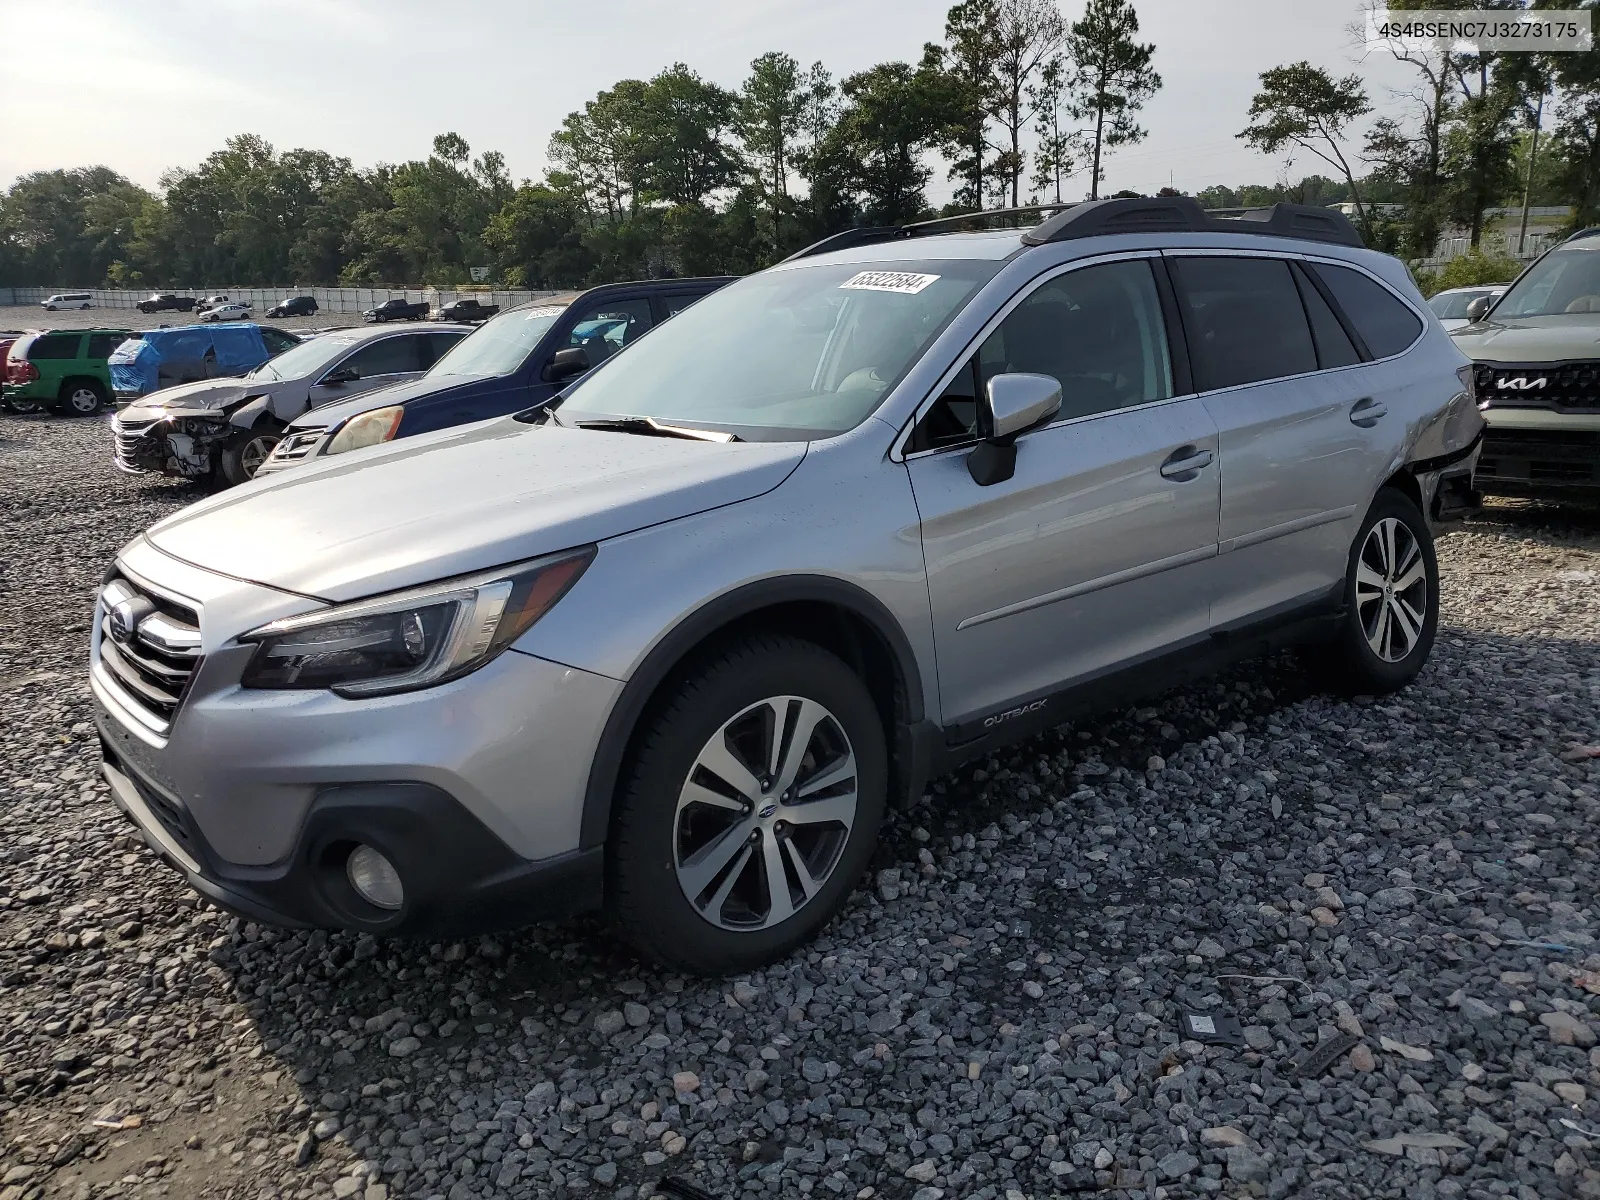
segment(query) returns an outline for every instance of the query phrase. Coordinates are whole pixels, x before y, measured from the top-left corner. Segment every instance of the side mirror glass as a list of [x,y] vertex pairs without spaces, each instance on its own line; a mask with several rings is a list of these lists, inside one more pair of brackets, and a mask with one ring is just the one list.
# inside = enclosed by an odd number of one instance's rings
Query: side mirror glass
[[979,428],[986,431],[985,436],[968,456],[967,465],[974,482],[983,487],[1011,479],[1015,468],[1017,436],[1055,417],[1061,406],[1062,396],[1060,383],[1054,377],[1028,373],[1006,373],[990,378],[980,402]]
[[581,347],[569,347],[556,351],[546,372],[548,380],[555,382],[569,380],[585,373],[590,369],[591,364],[586,350]]
[[1467,321],[1474,323],[1480,321],[1487,313],[1492,304],[1492,299],[1486,296],[1476,298],[1469,303],[1466,312]]

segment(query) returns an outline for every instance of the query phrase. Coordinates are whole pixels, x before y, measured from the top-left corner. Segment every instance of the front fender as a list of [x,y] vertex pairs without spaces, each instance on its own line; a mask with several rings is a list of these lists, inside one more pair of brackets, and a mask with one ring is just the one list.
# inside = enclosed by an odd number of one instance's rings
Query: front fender
[[268,423],[278,423],[276,416],[271,412],[271,396],[259,396],[233,410],[229,415],[229,425],[242,429],[252,429],[265,418]]

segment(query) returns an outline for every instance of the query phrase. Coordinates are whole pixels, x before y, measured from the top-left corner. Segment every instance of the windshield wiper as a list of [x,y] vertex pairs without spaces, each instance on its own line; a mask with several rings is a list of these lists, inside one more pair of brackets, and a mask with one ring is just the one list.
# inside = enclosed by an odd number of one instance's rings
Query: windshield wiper
[[726,432],[705,430],[659,422],[651,417],[627,417],[621,418],[576,422],[578,428],[641,434],[649,436],[672,437],[721,443],[741,441],[737,435]]

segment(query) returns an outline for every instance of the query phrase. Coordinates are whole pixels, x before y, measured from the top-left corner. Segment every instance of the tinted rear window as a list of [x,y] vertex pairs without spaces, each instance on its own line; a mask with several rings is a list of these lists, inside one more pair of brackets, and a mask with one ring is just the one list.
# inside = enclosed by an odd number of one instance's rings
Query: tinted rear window
[[37,337],[28,349],[27,356],[30,361],[63,360],[76,358],[83,335],[73,334],[52,334]]
[[86,356],[90,359],[105,359],[125,340],[127,335],[122,333],[104,333],[90,335]]
[[1287,262],[1263,257],[1197,257],[1176,259],[1173,263],[1183,294],[1185,324],[1199,389],[1208,390],[1313,372],[1319,367],[1310,329]]
[[1384,358],[1404,350],[1416,340],[1423,328],[1421,319],[1386,288],[1355,269],[1318,263],[1315,269],[1328,286],[1348,320],[1366,344],[1368,350],[1374,358]]
[[1351,365],[1360,362],[1360,356],[1345,329],[1312,280],[1296,269],[1296,279],[1311,326],[1320,368],[1327,369]]

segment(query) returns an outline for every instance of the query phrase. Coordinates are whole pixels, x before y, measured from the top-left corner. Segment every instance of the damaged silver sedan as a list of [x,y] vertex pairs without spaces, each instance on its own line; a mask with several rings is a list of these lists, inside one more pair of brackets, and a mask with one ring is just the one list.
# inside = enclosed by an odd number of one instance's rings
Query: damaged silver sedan
[[298,345],[238,378],[212,379],[165,389],[140,398],[119,412],[113,421],[115,466],[128,473],[154,472],[233,485],[248,481],[270,454],[289,422],[309,409],[413,379],[469,332],[456,325],[409,326],[403,331],[357,329],[334,331]]

